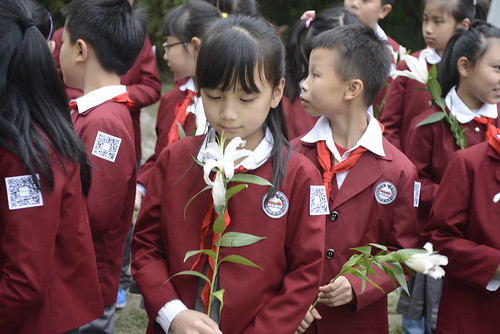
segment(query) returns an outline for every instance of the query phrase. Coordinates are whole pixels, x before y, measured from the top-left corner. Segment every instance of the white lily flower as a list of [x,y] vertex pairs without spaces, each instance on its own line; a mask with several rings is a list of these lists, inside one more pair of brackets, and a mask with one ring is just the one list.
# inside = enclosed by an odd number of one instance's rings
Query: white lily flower
[[402,60],[405,60],[409,70],[399,71],[401,70],[396,70],[391,73],[391,77],[394,79],[400,76],[404,76],[418,81],[423,84],[427,84],[428,79],[429,75],[427,67],[427,63],[426,59],[431,50],[423,49],[418,58],[410,55],[404,55]]
[[[205,161],[203,168],[204,172],[204,179],[208,186],[212,186],[212,195],[215,207],[225,205],[226,183],[228,181],[234,176],[234,162],[248,156],[253,157],[253,151],[237,148],[245,146],[245,141],[238,137],[234,137],[227,145],[224,150],[224,138],[218,144],[214,141],[208,143],[206,149],[201,153],[209,158]],[[213,168],[217,169],[215,181],[210,180],[210,174]],[[225,183],[224,176],[227,181]]]
[[393,63],[396,64],[400,61],[404,59],[407,55],[407,49],[401,45],[400,45],[398,50],[396,52],[389,44],[388,47],[391,53],[393,59]]
[[425,274],[430,276],[436,279],[443,277],[445,273],[444,269],[440,267],[448,264],[448,259],[446,256],[434,253],[433,252],[433,245],[429,242],[424,245],[424,249],[426,249],[426,253],[415,254],[405,261],[404,262],[406,265],[417,272]]

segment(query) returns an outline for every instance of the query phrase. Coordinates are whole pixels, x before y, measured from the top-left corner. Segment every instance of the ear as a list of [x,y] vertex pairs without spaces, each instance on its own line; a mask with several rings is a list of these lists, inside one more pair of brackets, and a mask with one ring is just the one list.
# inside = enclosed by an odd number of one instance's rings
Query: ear
[[285,85],[285,79],[283,78],[282,77],[278,85],[273,89],[273,93],[271,99],[271,106],[272,108],[276,108],[279,104],[283,96]]
[[344,100],[347,101],[351,101],[360,96],[361,96],[362,93],[364,89],[364,84],[362,80],[358,79],[354,79],[347,83],[346,89],[344,95]]
[[196,59],[197,56],[201,45],[201,39],[197,37],[193,37],[190,42],[188,46],[188,49],[195,59]]
[[89,49],[88,51],[88,46],[85,41],[81,40],[83,39],[78,39],[75,43],[74,48],[75,46],[76,52],[76,56],[75,61],[78,63],[82,63],[87,61],[88,57]]
[[471,22],[469,18],[465,18],[463,21],[458,24],[457,23],[457,28],[461,27],[466,29],[468,30],[470,26]]
[[461,57],[457,60],[457,68],[461,77],[468,77],[471,69],[470,62],[465,56]]
[[385,4],[380,8],[378,17],[380,21],[381,20],[384,19],[392,10],[392,5],[388,4]]

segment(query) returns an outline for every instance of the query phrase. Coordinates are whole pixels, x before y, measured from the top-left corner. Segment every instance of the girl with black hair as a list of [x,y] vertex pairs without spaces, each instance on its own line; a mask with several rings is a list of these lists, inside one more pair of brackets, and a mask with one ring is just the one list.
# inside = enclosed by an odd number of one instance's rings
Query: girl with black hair
[[221,12],[212,5],[200,0],[190,0],[181,5],[174,8],[163,17],[162,31],[165,41],[163,45],[164,49],[164,58],[169,68],[173,72],[175,87],[163,95],[160,101],[155,129],[157,137],[154,152],[141,167],[137,179],[137,187],[135,205],[136,210],[140,209],[142,201],[152,170],[159,155],[166,146],[186,135],[202,134],[206,132],[207,126],[202,104],[196,86],[195,74],[197,57],[203,34],[213,22],[221,18]]
[[45,38],[35,26],[40,13],[35,13],[36,8],[31,0],[5,0],[0,3],[0,106],[0,329],[6,333],[61,333],[70,331],[98,317],[103,310],[91,237],[84,197],[88,192],[90,185],[90,166],[83,147],[74,131],[70,118],[66,97]]
[[[319,174],[314,165],[303,156],[289,149],[281,102],[285,73],[284,48],[277,33],[265,20],[241,16],[217,21],[209,29],[201,46],[197,60],[196,75],[206,115],[211,127],[207,135],[187,137],[167,147],[160,156],[153,172],[135,230],[132,246],[133,262],[133,274],[143,295],[150,320],[148,333],[160,333],[158,323],[165,332],[182,333],[196,327],[200,333],[294,333],[316,294],[320,274],[324,241],[324,216],[311,215],[310,208],[315,202],[310,199],[310,187],[317,184],[324,191]],[[228,209],[232,218],[226,231],[243,232],[267,237],[258,243],[239,248],[221,248],[221,256],[236,252],[261,266],[262,270],[234,264],[223,264],[219,270],[218,281],[221,289],[225,289],[224,304],[220,318],[215,314],[210,318],[198,310],[203,310],[198,279],[193,276],[176,277],[166,282],[174,274],[191,268],[195,261],[193,257],[184,262],[186,251],[200,249],[200,243],[211,249],[212,233],[210,228],[204,238],[200,229],[209,209],[210,192],[203,192],[192,201],[184,214],[184,206],[195,194],[206,186],[202,168],[194,161],[193,156],[204,162],[206,158],[202,152],[213,138],[220,137],[223,132],[231,139],[239,137],[246,141],[245,149],[252,150],[255,160],[249,158],[236,163],[250,174],[257,175],[271,181],[274,187],[252,185],[229,200]],[[208,262],[204,255],[194,269],[203,272]]]
[[283,106],[287,121],[289,135],[290,141],[312,129],[318,118],[307,114],[301,104],[299,96],[301,92],[300,85],[308,75],[309,59],[312,41],[315,36],[324,31],[351,24],[362,24],[357,17],[344,7],[334,7],[315,14],[315,17],[305,17],[297,22],[293,27],[288,37],[286,49],[287,70],[285,94],[283,98]]

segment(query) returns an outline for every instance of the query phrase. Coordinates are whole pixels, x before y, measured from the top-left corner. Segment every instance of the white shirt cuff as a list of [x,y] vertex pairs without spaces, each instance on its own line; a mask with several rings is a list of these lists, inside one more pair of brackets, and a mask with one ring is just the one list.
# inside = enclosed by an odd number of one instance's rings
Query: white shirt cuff
[[156,318],[156,322],[160,324],[165,333],[172,334],[169,330],[171,323],[178,314],[183,311],[189,309],[179,299],[175,299],[165,304],[160,310]]
[[500,287],[500,275],[494,275],[490,281],[489,282],[486,288],[489,291],[497,291]]
[[139,183],[137,183],[136,186],[136,190],[138,191],[144,196],[146,191],[146,187],[143,185]]

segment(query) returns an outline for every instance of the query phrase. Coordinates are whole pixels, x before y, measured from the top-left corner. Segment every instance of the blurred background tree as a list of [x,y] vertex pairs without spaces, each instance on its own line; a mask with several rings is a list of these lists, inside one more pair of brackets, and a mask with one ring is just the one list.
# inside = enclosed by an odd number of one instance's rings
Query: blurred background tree
[[[408,49],[415,51],[423,48],[425,44],[421,34],[422,0],[396,0],[392,11],[384,21],[380,22],[380,24],[386,33]],[[343,0],[260,0],[261,11],[264,17],[279,27],[283,37],[286,38],[287,32],[287,28],[292,26],[305,10],[311,9],[322,10],[337,5],[342,5]],[[183,3],[183,0],[139,0],[146,8],[151,18],[150,31],[149,35],[154,45],[156,45],[158,65],[163,75],[168,75],[164,61],[162,60],[163,54],[163,50],[161,46],[163,39],[161,32],[161,20],[164,14],[171,8]],[[48,9],[52,15],[54,20],[54,24],[56,29],[64,25],[64,19],[59,10],[71,0],[38,0]]]

